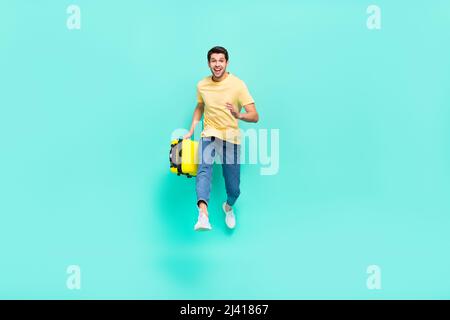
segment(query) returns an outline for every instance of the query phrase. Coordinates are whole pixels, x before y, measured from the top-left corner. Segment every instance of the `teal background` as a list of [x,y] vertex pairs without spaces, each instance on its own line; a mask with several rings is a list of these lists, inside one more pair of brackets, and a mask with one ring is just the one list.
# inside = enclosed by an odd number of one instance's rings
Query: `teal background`
[[[227,1],[223,3],[207,1],[3,1],[0,5],[0,298],[13,299],[318,299],[371,299],[450,298],[450,199],[450,89],[450,3],[446,1]],[[234,232],[227,231],[220,207],[226,195],[220,170],[215,169],[210,211],[213,230],[205,234],[192,231],[196,219],[195,182],[169,173],[168,152],[171,131],[189,126],[195,103],[195,84],[209,73],[205,55],[212,46],[224,45],[230,52],[229,70],[247,83],[261,118],[257,124],[243,124],[241,128],[280,129],[280,167],[277,176],[260,176],[260,165],[242,166],[242,194],[236,205],[238,225]],[[381,6],[382,30],[367,30],[367,8],[371,3]],[[81,266],[81,290],[66,289],[66,267],[72,264]],[[382,290],[368,290],[366,268],[375,263],[382,271]],[[67,7],[73,3],[81,7],[81,30],[66,29]]]

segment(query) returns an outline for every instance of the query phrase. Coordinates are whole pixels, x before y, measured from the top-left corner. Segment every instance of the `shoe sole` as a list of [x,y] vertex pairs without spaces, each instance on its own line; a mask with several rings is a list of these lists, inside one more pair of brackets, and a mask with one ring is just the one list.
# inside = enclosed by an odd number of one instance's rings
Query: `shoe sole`
[[213,228],[196,228],[198,229],[194,229],[194,231],[209,231]]

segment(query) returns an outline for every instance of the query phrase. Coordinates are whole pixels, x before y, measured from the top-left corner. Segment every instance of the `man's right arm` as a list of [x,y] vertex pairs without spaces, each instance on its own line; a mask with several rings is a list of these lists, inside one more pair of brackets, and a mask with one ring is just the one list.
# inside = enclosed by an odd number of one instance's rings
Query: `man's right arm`
[[184,139],[188,139],[193,135],[194,131],[195,128],[199,121],[200,121],[204,111],[204,103],[202,102],[198,102],[195,109],[193,114],[191,126],[189,132],[182,138]]

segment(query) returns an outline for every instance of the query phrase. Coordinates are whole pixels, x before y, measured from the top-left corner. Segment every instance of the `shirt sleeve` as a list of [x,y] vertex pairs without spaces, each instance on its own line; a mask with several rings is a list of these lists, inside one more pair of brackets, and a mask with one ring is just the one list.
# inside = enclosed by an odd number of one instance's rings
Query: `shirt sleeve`
[[197,102],[200,103],[204,103],[204,101],[199,90],[198,85],[197,88]]
[[249,104],[254,103],[253,97],[251,96],[247,87],[245,83],[242,83],[242,86],[239,92],[238,100],[239,104],[241,107]]

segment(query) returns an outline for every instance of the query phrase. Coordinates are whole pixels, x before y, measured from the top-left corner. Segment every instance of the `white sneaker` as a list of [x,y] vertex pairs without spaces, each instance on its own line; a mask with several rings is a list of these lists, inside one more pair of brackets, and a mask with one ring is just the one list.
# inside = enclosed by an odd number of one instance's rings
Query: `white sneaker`
[[223,205],[223,211],[224,211],[226,216],[225,219],[226,224],[228,227],[228,228],[232,229],[235,227],[236,223],[236,221],[232,207],[230,211],[226,211],[226,202],[224,202]]
[[207,215],[199,211],[199,214],[197,223],[195,225],[194,230],[197,231],[208,231],[212,229],[209,219]]

